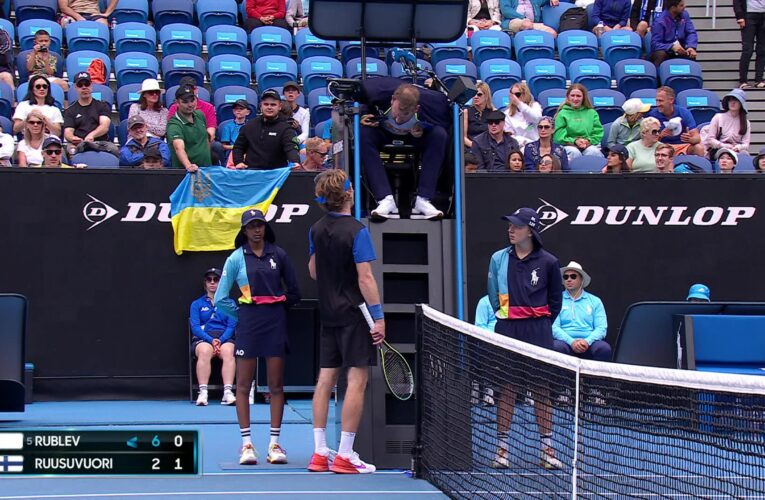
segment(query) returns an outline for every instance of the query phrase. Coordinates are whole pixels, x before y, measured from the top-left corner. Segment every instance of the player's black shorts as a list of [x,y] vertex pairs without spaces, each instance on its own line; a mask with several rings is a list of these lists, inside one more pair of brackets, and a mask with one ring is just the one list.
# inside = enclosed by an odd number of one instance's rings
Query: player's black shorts
[[350,325],[335,327],[322,326],[320,341],[320,368],[326,368],[355,367],[376,366],[377,362],[377,348],[373,345],[369,327],[365,320],[359,315],[359,320],[355,323]]

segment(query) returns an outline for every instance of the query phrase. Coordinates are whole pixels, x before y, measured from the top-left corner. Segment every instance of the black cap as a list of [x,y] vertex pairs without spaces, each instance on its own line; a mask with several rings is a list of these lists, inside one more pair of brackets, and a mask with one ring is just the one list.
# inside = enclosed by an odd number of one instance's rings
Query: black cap
[[54,136],[49,136],[43,141],[42,145],[42,149],[45,149],[52,145],[56,145],[60,147],[62,147],[62,143],[60,139],[58,137]]
[[530,228],[534,239],[536,239],[537,243],[541,246],[542,242],[540,235],[541,222],[537,211],[531,208],[523,207],[525,208],[520,208],[511,214],[504,216],[501,218],[517,226],[521,226],[525,225]]
[[301,88],[299,84],[295,81],[289,81],[285,83],[284,84],[282,88],[285,90],[289,87],[291,87],[296,88],[299,92],[301,89]]
[[485,119],[487,122],[494,121],[504,121],[505,117],[504,113],[498,110],[493,110],[488,113],[487,114]]
[[246,109],[251,109],[249,103],[244,99],[238,99],[233,103],[232,108],[240,107]]
[[186,100],[193,97],[196,97],[196,95],[193,87],[189,85],[185,85],[178,89],[175,96],[176,100]]
[[84,71],[77,73],[74,79],[74,81],[75,85],[81,81],[91,81],[91,78],[89,73],[85,71]]
[[629,153],[627,149],[624,145],[620,144],[613,144],[607,148],[607,153],[613,152],[621,156],[625,160],[629,158]]
[[202,276],[206,277],[209,275],[214,275],[218,277],[219,279],[222,275],[222,271],[220,269],[216,268],[213,267],[205,271],[204,275]]
[[281,100],[281,97],[277,91],[273,89],[268,89],[261,93],[260,100],[262,101],[267,98],[273,98],[271,99]]
[[192,76],[188,76],[188,75],[181,78],[180,77],[179,84],[181,87],[186,86],[191,86],[196,87],[197,85],[197,80]]
[[267,221],[262,211],[255,209],[249,209],[242,213],[241,220],[241,229],[235,239],[235,249],[241,246],[246,242],[246,238],[244,234],[244,229],[246,225],[254,221],[262,221],[265,225],[265,240],[271,243],[275,243],[275,235]]

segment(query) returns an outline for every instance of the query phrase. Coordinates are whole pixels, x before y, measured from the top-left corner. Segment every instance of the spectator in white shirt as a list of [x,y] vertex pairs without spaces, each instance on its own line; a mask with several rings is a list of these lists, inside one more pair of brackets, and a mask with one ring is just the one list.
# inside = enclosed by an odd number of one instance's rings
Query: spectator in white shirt
[[298,105],[297,100],[301,92],[299,84],[294,81],[287,81],[283,87],[283,93],[285,101],[289,104],[292,110],[292,119],[298,122],[302,130],[297,134],[301,144],[304,144],[309,135],[310,129],[310,114],[309,109]]
[[505,111],[505,119],[504,132],[510,132],[519,144],[521,151],[523,151],[526,144],[538,140],[539,136],[537,129],[537,125],[542,116],[542,109],[539,103],[533,100],[529,87],[524,83],[517,83],[510,88],[509,95],[510,100],[508,106]]
[[56,136],[60,135],[63,122],[63,117],[60,109],[54,105],[54,99],[51,93],[49,80],[44,75],[35,75],[30,78],[26,98],[17,104],[13,117],[13,133],[20,133],[24,130],[26,118],[30,111],[34,109],[38,110],[42,113],[44,120],[44,128],[51,134]]

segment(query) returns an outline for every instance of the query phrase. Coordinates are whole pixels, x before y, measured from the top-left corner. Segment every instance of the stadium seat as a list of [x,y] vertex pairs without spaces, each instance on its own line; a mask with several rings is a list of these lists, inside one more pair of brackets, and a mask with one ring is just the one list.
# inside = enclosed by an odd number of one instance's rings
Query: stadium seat
[[321,39],[312,34],[309,29],[300,29],[295,36],[295,43],[297,54],[297,58],[298,62],[302,62],[305,58],[309,57],[318,56],[335,57],[337,49],[337,43],[334,41]]
[[[36,19],[41,19],[55,21],[58,10],[58,4],[57,0],[13,0],[17,26],[25,20]],[[6,4],[11,2],[6,0]]]
[[161,45],[163,57],[174,54],[180,54],[201,55],[203,42],[201,30],[197,27],[189,24],[173,23],[164,26],[159,32],[159,41]]
[[[0,82],[0,116],[3,116],[9,118],[12,116],[12,108],[14,100],[14,93],[12,88],[8,84],[4,82]],[[12,133],[7,130],[2,131],[6,133]]]
[[738,158],[735,169],[734,168],[734,173],[748,173],[752,174],[756,172],[753,161],[753,157],[746,153],[741,152],[737,154]]
[[314,126],[313,135],[315,137],[323,138],[326,129],[331,127],[331,118],[320,122]]
[[[29,77],[29,72],[27,68],[27,56],[32,53],[32,50],[26,50],[19,53],[15,59],[19,77],[19,82],[26,82]],[[51,52],[56,59],[56,67],[54,76],[59,77],[63,77],[64,65],[64,60],[60,54],[55,52]]]
[[489,59],[480,64],[480,79],[490,87],[492,94],[499,90],[511,88],[513,85],[521,81],[523,77],[520,65],[515,61],[508,59]]
[[620,92],[609,89],[597,89],[590,92],[589,95],[592,105],[598,113],[601,123],[605,123],[612,122],[624,114],[622,106],[626,100],[625,96]]
[[243,29],[237,26],[218,25],[205,30],[204,37],[208,52],[208,57],[213,57],[226,54],[235,55],[245,57],[247,53],[247,34]]
[[465,35],[463,35],[458,39],[452,42],[438,43],[433,43],[431,53],[431,64],[435,67],[437,67],[439,62],[448,59],[468,59],[467,39]]
[[502,59],[511,59],[512,55],[512,42],[510,36],[505,32],[494,30],[481,30],[474,33],[470,39],[470,45],[474,64],[479,67],[486,61],[497,58]]
[[161,28],[167,25],[177,23],[193,24],[193,3],[187,0],[152,0],[151,5],[155,29],[161,30]]
[[49,49],[53,52],[61,53],[62,42],[63,38],[63,31],[59,24],[54,21],[42,19],[31,19],[19,23],[17,31],[19,40],[19,46],[21,50],[29,50],[33,48],[34,44],[34,35],[38,30],[42,29],[46,31],[50,34],[51,42]]
[[147,78],[157,78],[159,67],[158,59],[153,55],[142,52],[127,52],[117,55],[114,61],[114,69],[118,88],[123,85],[134,83],[140,83]]
[[[388,68],[385,62],[379,59],[370,57],[366,59],[366,77],[369,78],[388,76]],[[362,70],[361,58],[355,58],[348,61],[345,66],[345,74],[346,78],[361,78]]]
[[71,156],[70,163],[74,165],[79,164],[85,164],[87,168],[96,169],[104,169],[119,168],[119,159],[115,156],[107,152],[88,151],[80,153]]
[[201,87],[204,83],[204,76],[206,72],[206,67],[204,62],[201,57],[187,54],[173,54],[162,58],[161,65],[162,73],[166,88],[177,85],[183,76],[191,76],[195,78],[197,82],[197,86]]
[[572,3],[561,2],[557,7],[553,7],[548,4],[542,8],[542,23],[547,26],[553,29],[557,32],[559,28],[561,15],[568,10],[576,6]]
[[125,145],[128,139],[128,119],[122,119],[119,123],[117,127],[117,137],[119,145]]
[[196,0],[196,11],[200,30],[205,31],[211,27],[220,25],[237,26],[238,22],[237,5],[235,0]]
[[516,59],[521,66],[525,68],[526,63],[534,59],[553,59],[554,55],[554,39],[549,33],[536,30],[525,30],[516,34],[514,40],[514,48],[516,55]]
[[502,89],[492,93],[492,102],[495,108],[499,110],[504,110],[509,104],[509,94],[507,89]]
[[343,75],[343,69],[341,63],[337,59],[323,56],[313,56],[303,60],[300,65],[300,73],[302,77],[303,85],[303,92],[308,96],[312,90],[319,88],[326,88],[328,79],[333,78],[341,78]]
[[266,89],[272,87],[278,87],[291,80],[297,80],[297,64],[292,58],[281,56],[267,56],[257,59],[254,65],[254,71],[257,83],[259,89]]
[[141,84],[128,84],[130,85],[125,85],[118,88],[116,94],[116,102],[120,121],[128,118],[129,106],[140,99],[140,92]]
[[250,42],[252,50],[252,60],[256,61],[261,57],[268,55],[275,55],[287,57],[291,57],[292,43],[292,34],[288,31],[282,28],[269,26],[254,28],[250,34]]
[[571,83],[578,83],[583,85],[590,91],[597,89],[609,89],[611,86],[611,71],[609,66],[603,61],[596,59],[579,59],[571,63],[569,67],[569,72]]
[[610,67],[614,68],[617,62],[627,59],[640,59],[642,51],[642,41],[639,35],[634,32],[625,30],[613,30],[603,33],[599,40],[601,49],[603,54],[603,58]]
[[[400,62],[393,62],[390,67],[390,75],[392,76],[408,82],[412,82],[412,78]],[[429,77],[426,71],[432,71],[433,69],[430,63],[422,59],[417,59],[417,67],[419,71],[416,77],[416,83],[423,84],[425,80],[429,78]]]
[[311,124],[313,125],[331,118],[332,106],[332,98],[327,92],[326,88],[317,88],[310,92],[307,101],[310,112]]
[[474,64],[468,60],[462,59],[453,58],[440,60],[435,66],[435,73],[449,89],[454,81],[461,76],[470,78],[475,82],[478,78],[477,70]]
[[602,124],[604,132],[603,135],[601,142],[601,150],[605,152],[607,148],[608,144],[607,143],[608,136],[610,132],[611,127],[613,124],[613,122],[608,122]]
[[70,52],[65,61],[65,65],[68,79],[72,82],[77,73],[82,71],[86,71],[93,59],[99,59],[104,63],[106,70],[106,76],[108,81],[112,66],[110,57],[105,53],[94,51],[77,51],[75,52]]
[[566,96],[566,89],[556,88],[541,91],[537,99],[537,100],[542,108],[544,116],[553,116],[556,114],[559,107],[565,100]]
[[236,100],[244,99],[253,106],[257,106],[258,97],[255,91],[248,87],[240,86],[228,86],[220,88],[213,93],[213,104],[216,109],[216,113],[219,123],[224,120],[233,119],[233,105]]
[[250,87],[252,79],[252,65],[247,58],[240,56],[225,54],[210,58],[208,61],[208,72],[210,84],[213,91],[225,86],[237,85]]
[[0,115],[0,128],[3,132],[7,133],[12,134],[13,124],[10,118]]
[[[114,106],[114,94],[109,86],[100,84],[92,84],[92,98],[103,101],[109,104],[109,106]],[[72,103],[78,99],[77,91],[75,86],[71,86],[66,94],[68,103]]]
[[573,61],[579,59],[587,58],[598,59],[598,42],[596,36],[591,32],[580,30],[569,30],[560,33],[556,39],[556,42],[560,60],[563,64],[567,66]]
[[569,161],[569,173],[601,173],[603,168],[606,166],[606,158],[599,156],[581,156]]
[[114,12],[114,17],[118,23],[117,26],[124,23],[141,23],[145,24],[147,22],[149,9],[148,4],[148,0],[119,0],[116,8]]
[[685,107],[691,112],[694,118],[697,123],[709,122],[716,113],[720,112],[721,104],[720,98],[713,92],[702,89],[690,89],[680,92],[676,97],[676,101],[678,105]]
[[[359,41],[340,41],[338,44],[338,49],[340,53],[342,63],[345,64],[352,59],[361,57],[361,46]],[[378,52],[374,47],[366,46],[366,57],[378,57]]]
[[95,21],[79,21],[68,24],[64,32],[69,52],[76,51],[88,50],[101,52],[106,54],[109,50],[109,43],[110,39],[109,32],[109,28],[103,24]]
[[[176,93],[179,88],[179,84],[166,89],[164,97],[165,106],[168,108],[175,103],[175,97]],[[198,99],[210,103],[212,103],[210,92],[204,87],[198,86],[196,89]]]
[[645,104],[650,104],[652,107],[656,105],[656,89],[641,89],[635,91],[630,94],[630,98],[639,98]]
[[[10,21],[6,18],[0,18],[0,28],[4,31],[9,34],[9,37],[13,43],[14,39],[15,41],[16,28],[13,22]],[[5,5],[8,5],[9,2],[5,2]]]
[[525,79],[533,95],[537,96],[544,90],[555,88],[566,88],[566,69],[564,65],[558,61],[546,58],[532,60],[526,63],[524,67],[524,71]]
[[[694,155],[690,155],[693,157],[693,163],[699,166],[703,169],[705,173],[714,173],[715,169],[711,162],[706,158]],[[673,165],[677,166],[679,164],[685,162],[689,155],[679,155],[673,158]]]
[[614,74],[617,84],[617,89],[627,97],[637,90],[646,89],[657,89],[657,78],[656,67],[648,61],[640,59],[627,59],[616,63],[614,70]]
[[112,31],[116,55],[126,52],[142,52],[153,55],[157,52],[157,34],[153,27],[143,23],[131,22],[118,24]]
[[658,73],[661,84],[671,87],[677,93],[690,89],[699,89],[703,88],[703,79],[701,66],[696,62],[691,60],[678,58],[664,61],[658,68]]

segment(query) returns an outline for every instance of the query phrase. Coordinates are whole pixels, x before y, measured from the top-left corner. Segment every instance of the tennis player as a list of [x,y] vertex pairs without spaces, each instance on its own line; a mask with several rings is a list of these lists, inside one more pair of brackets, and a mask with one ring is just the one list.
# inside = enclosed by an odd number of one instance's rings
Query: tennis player
[[[508,230],[510,246],[494,253],[491,258],[488,277],[488,295],[497,320],[494,332],[548,349],[553,349],[552,323],[560,312],[562,299],[562,283],[560,277],[560,264],[556,257],[543,249],[539,230],[541,226],[539,215],[532,208],[521,208],[502,218],[510,223]],[[534,396],[534,408],[541,438],[541,465],[548,469],[559,469],[563,464],[556,458],[552,443],[552,408],[550,402],[549,388],[537,387]],[[504,386],[499,397],[497,417],[499,448],[492,463],[494,468],[509,468],[508,435],[516,399],[516,388]]]
[[[320,371],[313,399],[314,452],[307,470],[315,472],[329,471],[346,474],[373,473],[376,466],[363,462],[352,448],[363,410],[364,395],[370,367],[377,364],[376,346],[383,342],[385,335],[385,325],[378,287],[372,273],[371,263],[376,257],[367,227],[351,216],[354,190],[344,171],[332,168],[317,177],[315,189],[316,199],[328,213],[312,226],[309,233],[309,274],[317,281],[322,328],[320,340]],[[342,368],[348,367],[348,384],[342,410],[342,431],[339,449],[331,464],[326,439],[326,425],[330,395]],[[358,306],[365,301],[375,324],[371,331]]]
[[227,298],[235,282],[243,293],[239,299],[238,322],[236,333],[235,355],[237,360],[236,373],[236,410],[242,438],[240,465],[257,465],[257,453],[251,442],[251,428],[248,396],[259,357],[266,358],[268,384],[271,397],[270,402],[271,424],[267,462],[274,464],[287,464],[287,453],[278,443],[283,415],[285,398],[283,388],[285,358],[288,351],[287,324],[287,309],[301,300],[293,265],[285,251],[275,244],[275,235],[261,211],[252,209],[244,212],[241,218],[241,229],[235,240],[236,249],[226,260],[220,284],[215,295],[215,303]]

